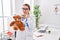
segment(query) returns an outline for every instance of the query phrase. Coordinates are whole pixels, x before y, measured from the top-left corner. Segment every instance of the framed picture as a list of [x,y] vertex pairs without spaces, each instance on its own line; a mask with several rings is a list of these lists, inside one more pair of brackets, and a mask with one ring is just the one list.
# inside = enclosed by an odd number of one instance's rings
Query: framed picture
[[60,15],[59,11],[60,13],[60,4],[55,4],[54,7],[54,11],[56,15]]

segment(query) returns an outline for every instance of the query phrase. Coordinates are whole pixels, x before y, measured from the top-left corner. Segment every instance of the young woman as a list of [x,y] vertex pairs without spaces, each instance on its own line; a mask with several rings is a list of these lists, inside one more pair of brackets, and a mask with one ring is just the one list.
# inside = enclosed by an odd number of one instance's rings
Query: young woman
[[18,30],[17,33],[17,38],[15,39],[20,40],[33,40],[33,31],[35,27],[35,19],[34,14],[33,16],[30,12],[30,6],[28,4],[24,4],[22,10],[23,12],[22,21],[25,25],[25,30],[23,31]]

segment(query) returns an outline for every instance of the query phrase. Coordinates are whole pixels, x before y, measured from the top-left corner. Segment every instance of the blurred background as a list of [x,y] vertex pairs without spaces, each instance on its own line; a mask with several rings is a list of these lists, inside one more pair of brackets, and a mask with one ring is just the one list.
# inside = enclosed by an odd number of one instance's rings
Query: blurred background
[[[57,33],[60,33],[60,0],[0,0],[0,33],[3,33],[9,31],[15,32],[11,30],[12,28],[9,27],[9,24],[13,19],[11,17],[16,14],[22,15],[22,9],[21,9],[23,4],[27,3],[28,4],[31,6],[31,14],[34,14],[34,6],[37,5],[39,6],[39,10],[41,15],[39,19],[39,22],[38,24],[40,28],[40,25],[42,25],[44,26],[47,25],[50,26],[50,28],[52,28],[53,29],[53,31],[56,29],[57,29],[56,34],[53,35],[56,35]],[[57,8],[55,9],[55,8]],[[37,40],[39,40],[37,39]],[[56,10],[57,9],[57,10]],[[51,30],[51,29],[50,29]],[[54,37],[53,38],[54,38]],[[43,40],[44,40],[44,39]],[[53,40],[53,39],[52,40]]]

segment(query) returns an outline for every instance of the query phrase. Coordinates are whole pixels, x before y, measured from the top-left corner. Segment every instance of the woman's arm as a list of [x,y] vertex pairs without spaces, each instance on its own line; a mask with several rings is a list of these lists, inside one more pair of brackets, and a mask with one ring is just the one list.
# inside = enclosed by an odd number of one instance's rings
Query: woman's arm
[[31,15],[28,23],[29,23],[29,27],[33,32],[36,27],[36,25],[35,16],[33,15]]

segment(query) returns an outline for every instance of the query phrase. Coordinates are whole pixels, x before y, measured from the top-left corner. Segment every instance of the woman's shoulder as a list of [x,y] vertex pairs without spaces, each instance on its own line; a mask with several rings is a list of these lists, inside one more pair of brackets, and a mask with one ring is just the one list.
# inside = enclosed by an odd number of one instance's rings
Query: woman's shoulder
[[31,19],[32,18],[35,18],[35,15],[34,14],[30,14]]

